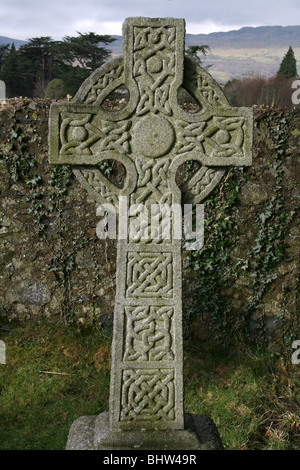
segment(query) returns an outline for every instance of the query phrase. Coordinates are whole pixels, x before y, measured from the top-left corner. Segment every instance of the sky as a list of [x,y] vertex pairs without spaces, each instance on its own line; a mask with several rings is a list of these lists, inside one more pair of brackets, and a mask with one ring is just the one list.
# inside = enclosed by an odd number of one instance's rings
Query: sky
[[0,35],[16,39],[26,40],[33,37],[48,36],[58,41],[65,36],[76,36],[78,32],[84,33],[92,31],[99,34],[122,35],[121,27],[125,18],[133,16],[185,18],[186,23],[186,32],[194,34],[207,34],[213,32],[226,31],[239,29],[245,26],[266,26],[277,25],[286,26],[300,24],[300,0],[286,0],[282,1],[274,0],[186,0],[0,0]]

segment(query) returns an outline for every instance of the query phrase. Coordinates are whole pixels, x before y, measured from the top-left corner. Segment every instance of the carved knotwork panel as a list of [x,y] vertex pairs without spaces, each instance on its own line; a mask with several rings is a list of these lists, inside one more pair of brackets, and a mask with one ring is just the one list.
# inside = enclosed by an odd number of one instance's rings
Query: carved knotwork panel
[[173,253],[171,252],[156,253],[150,252],[143,252],[142,250],[138,252],[128,252],[127,259],[127,284],[126,297],[145,298],[156,298],[160,297],[165,298],[172,298],[174,293],[173,284]]
[[174,308],[171,306],[129,306],[125,308],[126,325],[125,330],[125,347],[123,361],[171,361],[175,358],[173,349],[174,347]]
[[132,369],[123,371],[121,394],[121,412],[120,417],[121,421],[158,421],[162,420],[167,422],[175,420],[175,377],[174,370],[170,369]]
[[136,111],[137,116],[142,116],[150,112],[155,113],[159,112],[165,115],[171,115],[172,111],[169,101],[170,84],[174,80],[175,72],[175,59],[176,31],[176,27],[133,27],[134,39],[133,52],[134,62],[133,75],[138,85],[140,95],[140,99]]

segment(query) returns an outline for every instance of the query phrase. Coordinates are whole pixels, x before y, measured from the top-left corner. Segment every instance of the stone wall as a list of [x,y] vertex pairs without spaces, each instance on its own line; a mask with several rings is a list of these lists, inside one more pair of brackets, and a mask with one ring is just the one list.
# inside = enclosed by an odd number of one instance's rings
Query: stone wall
[[[55,173],[48,162],[47,150],[48,116],[50,102],[25,100],[10,104],[0,113],[1,127],[2,153],[0,163],[0,183],[1,199],[0,222],[1,266],[0,301],[0,315],[9,319],[28,320],[45,317],[52,321],[60,320],[85,322],[93,320],[100,315],[108,315],[112,313],[114,304],[115,242],[110,240],[106,242],[95,237],[95,229],[99,219],[96,215],[95,204],[68,170],[59,169]],[[21,155],[29,157],[22,160]]]
[[[96,206],[67,167],[51,167],[48,162],[47,145],[49,100],[10,100],[0,113],[0,192],[1,196],[0,223],[0,314],[3,323],[16,319],[20,322],[43,318],[53,321],[111,324],[114,304],[116,247],[115,240],[99,240],[95,233],[99,219],[96,215]],[[214,329],[214,322],[223,321],[237,332],[246,326],[251,335],[257,335],[263,318],[266,334],[275,337],[282,328],[282,318],[292,333],[297,334],[297,326],[299,283],[299,224],[300,176],[299,154],[300,142],[300,114],[286,117],[282,111],[269,112],[261,119],[262,111],[258,109],[255,129],[253,166],[247,170],[230,173],[214,194],[222,202],[229,181],[235,181],[238,188],[234,203],[228,205],[222,224],[231,222],[232,237],[226,232],[230,242],[223,248],[233,273],[230,282],[215,286],[215,292],[222,304],[226,306],[222,318],[209,318],[211,313],[201,302],[201,288],[199,291],[199,277],[188,252],[184,272],[184,315],[195,338],[206,339]],[[208,226],[205,233],[207,244],[213,235]],[[196,258],[202,267],[206,262],[205,254]],[[277,246],[282,252],[275,256],[272,247]],[[275,260],[266,263],[270,252]],[[268,238],[269,229],[270,247],[265,242]],[[255,295],[255,289],[260,289],[260,295]]]

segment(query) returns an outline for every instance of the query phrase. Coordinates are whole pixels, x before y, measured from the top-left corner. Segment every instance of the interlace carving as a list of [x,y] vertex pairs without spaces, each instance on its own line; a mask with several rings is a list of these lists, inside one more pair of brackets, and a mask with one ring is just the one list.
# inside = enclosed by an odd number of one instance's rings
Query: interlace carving
[[213,107],[219,107],[221,108],[228,105],[227,100],[224,94],[221,89],[217,84],[212,78],[206,70],[201,68],[192,62],[189,58],[185,58],[184,65],[184,80],[183,85],[189,92],[196,97],[199,103],[202,108]]
[[152,421],[170,421],[175,419],[175,395],[174,370],[158,369],[160,370],[143,369],[138,370],[124,370],[122,380],[121,405],[121,420]]
[[149,112],[160,112],[165,115],[171,115],[172,111],[169,102],[170,83],[175,75],[175,50],[176,28],[165,28],[161,27],[155,28],[145,27],[134,27],[134,64],[133,75],[138,84],[140,95],[140,99],[136,111],[137,116],[141,116]]
[[[59,155],[73,155],[74,153],[80,155],[93,155],[108,150],[112,150],[124,154],[131,152],[129,143],[130,137],[129,131],[131,124],[130,120],[118,122],[114,122],[101,120],[89,113],[80,115],[72,113],[61,113],[61,118],[62,122],[61,126],[60,135],[61,146],[59,150]],[[97,147],[93,147],[98,141],[100,142]]]
[[120,57],[108,63],[101,69],[97,69],[95,73],[90,77],[90,84],[88,88],[88,92],[84,98],[84,103],[89,104],[102,104],[109,94],[124,83],[124,66],[123,59],[124,58]]
[[126,340],[124,356],[124,361],[170,361],[174,360],[173,343],[174,339],[173,324],[173,318],[174,311],[173,307],[143,306],[125,307],[126,323],[126,329],[125,336]]
[[137,158],[136,162],[136,166],[138,174],[137,186],[137,190],[131,197],[131,203],[134,204],[147,203],[156,204],[171,203],[170,199],[171,197],[170,191],[168,185],[167,175],[170,164],[170,159],[164,159],[157,162],[156,160],[150,159],[145,162],[144,160]]
[[183,121],[177,121],[180,129],[177,135],[178,139],[176,147],[176,152],[180,154],[194,150],[195,148],[200,152],[212,157],[223,157],[242,156],[243,152],[242,147],[244,140],[244,132],[242,127],[246,119],[240,117],[226,118],[216,116],[205,122],[187,123]]
[[152,297],[156,298],[160,297],[171,298],[173,295],[173,256],[172,252],[157,253],[145,252],[128,252],[127,277],[127,286],[126,297],[132,297],[147,298]]

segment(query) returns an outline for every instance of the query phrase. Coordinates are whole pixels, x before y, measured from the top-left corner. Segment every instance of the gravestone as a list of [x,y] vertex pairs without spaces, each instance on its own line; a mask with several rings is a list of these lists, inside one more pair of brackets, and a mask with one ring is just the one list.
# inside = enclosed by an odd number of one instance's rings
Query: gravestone
[[[123,26],[123,44],[124,56],[111,61],[94,72],[83,84],[71,103],[53,103],[50,113],[49,147],[51,164],[73,164],[75,176],[99,205],[109,212],[111,207],[118,212],[119,222],[113,345],[111,376],[110,411],[97,416],[78,418],[71,427],[67,449],[180,449],[223,448],[213,422],[207,416],[184,414],[183,393],[182,299],[182,256],[181,237],[177,235],[180,216],[175,209],[185,203],[200,204],[217,185],[229,166],[250,166],[252,157],[252,138],[253,118],[251,109],[230,107],[221,89],[207,72],[184,57],[185,24],[183,19],[135,17],[126,19]],[[125,167],[125,176],[122,188],[116,185],[100,171],[98,164],[107,160],[115,160]],[[126,85],[130,98],[123,109],[108,111],[103,105],[107,96],[122,85]],[[172,207],[168,232],[163,232],[156,223],[150,231],[148,217],[153,207]],[[180,165],[190,161],[197,161],[200,167],[179,189],[175,178]],[[178,103],[178,92],[182,88],[189,92],[199,104],[197,111],[188,113]]]

